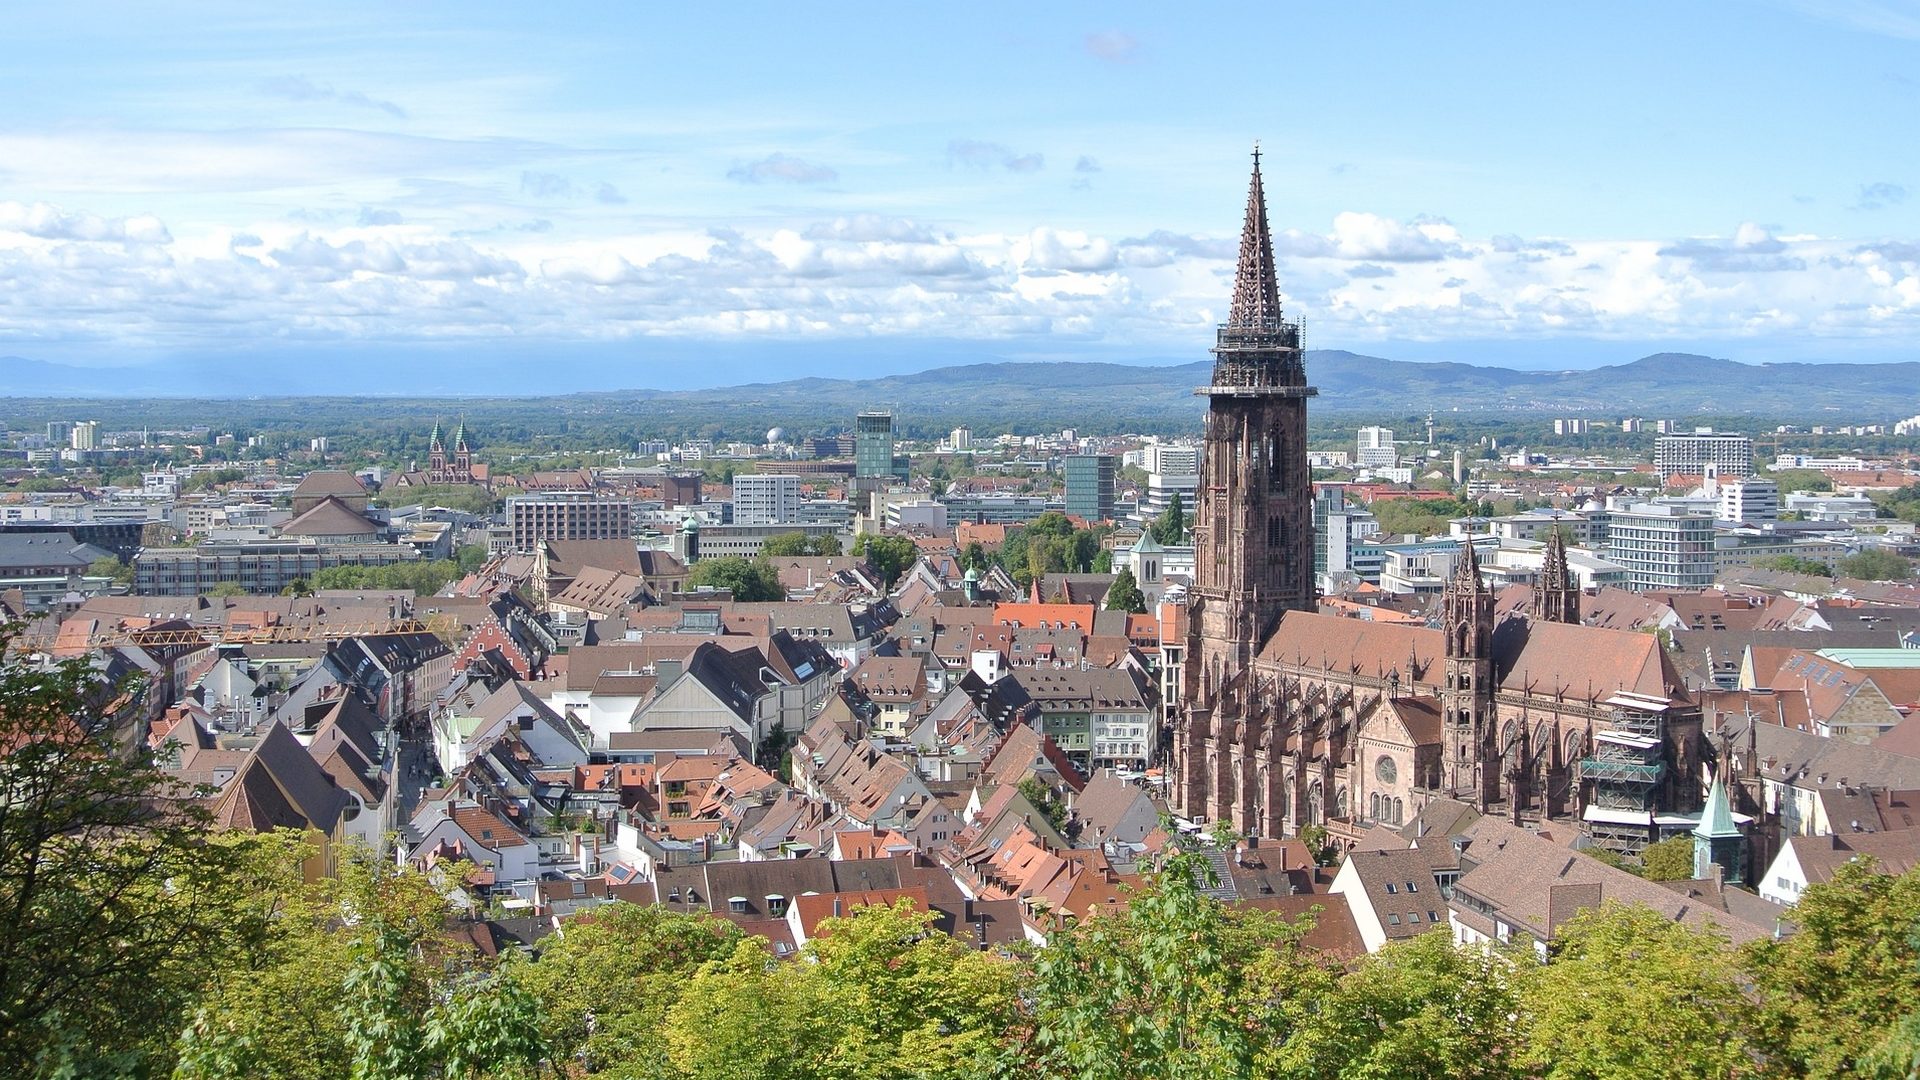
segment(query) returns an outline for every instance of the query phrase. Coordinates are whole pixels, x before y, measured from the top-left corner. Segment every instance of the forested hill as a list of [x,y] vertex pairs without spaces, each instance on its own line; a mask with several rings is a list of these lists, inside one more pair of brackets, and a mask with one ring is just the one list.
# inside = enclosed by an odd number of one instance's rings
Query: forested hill
[[[464,414],[470,419],[523,419],[528,411],[595,422],[635,417],[634,427],[654,431],[742,433],[777,425],[796,432],[843,429],[860,409],[891,409],[922,435],[967,423],[977,430],[1189,431],[1197,426],[1204,404],[1192,391],[1207,381],[1211,360],[1166,366],[1076,362],[1005,362],[962,365],[872,378],[808,378],[697,390],[628,389],[545,396],[514,396],[497,380],[473,379],[470,396],[371,397],[380,390],[372,375],[342,370],[329,384],[340,392],[320,395],[277,394],[271,385],[257,385],[236,411],[265,418],[286,409],[305,417]],[[1818,421],[1887,422],[1920,412],[1920,363],[1749,365],[1697,355],[1662,353],[1617,366],[1583,370],[1534,371],[1456,363],[1414,363],[1333,350],[1308,352],[1309,380],[1320,389],[1311,412],[1401,415],[1429,411],[1671,416],[1744,414]],[[232,398],[245,381],[172,378],[163,370],[129,369],[105,388],[98,372],[0,357],[0,417],[28,421],[39,410],[65,415],[88,398],[99,418],[138,414],[135,423],[206,417],[204,398]],[[196,387],[221,388],[219,393],[193,395]],[[28,399],[61,399],[59,406]]]

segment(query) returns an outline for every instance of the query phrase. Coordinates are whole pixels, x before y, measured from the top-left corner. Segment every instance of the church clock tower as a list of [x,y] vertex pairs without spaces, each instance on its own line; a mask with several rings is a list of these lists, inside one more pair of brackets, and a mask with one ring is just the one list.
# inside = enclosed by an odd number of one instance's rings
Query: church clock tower
[[1187,660],[1188,687],[1209,702],[1224,681],[1243,671],[1285,611],[1314,609],[1312,490],[1306,455],[1306,400],[1317,392],[1306,384],[1300,324],[1286,320],[1280,306],[1258,152],[1256,148],[1230,313],[1217,332],[1212,383],[1195,391],[1208,399],[1194,535],[1196,576],[1189,631],[1196,638]]

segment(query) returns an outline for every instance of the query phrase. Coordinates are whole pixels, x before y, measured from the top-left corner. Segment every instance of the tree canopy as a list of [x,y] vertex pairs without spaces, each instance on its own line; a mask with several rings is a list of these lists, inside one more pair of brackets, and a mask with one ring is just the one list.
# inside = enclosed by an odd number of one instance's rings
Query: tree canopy
[[689,571],[688,584],[692,588],[707,587],[730,590],[734,600],[744,602],[778,602],[786,597],[774,567],[764,559],[750,560],[735,556],[697,559]]
[[913,566],[918,557],[918,548],[910,537],[877,533],[864,533],[856,537],[852,550],[853,555],[867,560],[881,576],[884,587],[890,589],[905,571]]
[[1146,600],[1131,570],[1123,566],[1117,573],[1114,581],[1107,592],[1104,605],[1107,611],[1122,611],[1139,614],[1146,612]]
[[765,541],[762,548],[762,555],[769,557],[812,556],[836,556],[842,554],[841,545],[837,537],[831,535],[809,536],[805,532],[795,531],[772,536]]

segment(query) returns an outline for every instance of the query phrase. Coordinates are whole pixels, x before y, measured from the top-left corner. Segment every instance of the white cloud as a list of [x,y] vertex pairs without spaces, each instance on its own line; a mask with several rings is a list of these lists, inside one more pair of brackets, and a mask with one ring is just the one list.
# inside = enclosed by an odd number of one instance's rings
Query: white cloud
[[1038,152],[1018,153],[999,143],[969,139],[951,140],[948,146],[948,162],[950,167],[959,166],[984,170],[998,166],[1015,173],[1031,173],[1044,169],[1044,155]]
[[[1044,224],[1018,232],[957,233],[897,215],[852,214],[738,229],[659,228],[587,235],[506,222],[482,233],[458,236],[424,216],[391,221],[377,208],[318,221],[190,227],[47,204],[0,203],[0,335],[10,340],[194,347],[274,342],[399,342],[500,337],[559,343],[660,335],[944,338],[1110,344],[1203,355],[1206,326],[1224,314],[1237,238],[1158,231],[1128,238]],[[1289,232],[1281,244],[1287,307],[1308,317],[1318,344],[1361,346],[1397,340],[1581,337],[1694,341],[1790,332],[1800,338],[1905,338],[1920,332],[1920,245],[1900,239],[1864,244],[1741,224],[1721,235],[1673,242],[1467,236],[1440,219],[1403,221],[1358,211],[1338,215],[1324,232]]]
[[838,178],[837,170],[782,153],[775,153],[759,160],[736,166],[728,171],[728,178],[739,182],[755,184],[773,182],[800,184],[812,184],[832,182]]
[[299,102],[327,101],[380,111],[396,118],[407,118],[406,110],[393,101],[371,97],[362,91],[340,91],[328,84],[318,83],[302,76],[283,76],[261,81],[256,88],[261,95]]
[[70,213],[48,203],[0,202],[0,232],[13,232],[43,240],[109,241],[131,244],[165,244],[172,240],[166,228],[157,218],[145,215],[125,218],[108,218],[82,212]]
[[1113,63],[1131,63],[1139,57],[1140,42],[1130,34],[1116,29],[1088,34],[1083,42],[1088,53],[1098,59]]

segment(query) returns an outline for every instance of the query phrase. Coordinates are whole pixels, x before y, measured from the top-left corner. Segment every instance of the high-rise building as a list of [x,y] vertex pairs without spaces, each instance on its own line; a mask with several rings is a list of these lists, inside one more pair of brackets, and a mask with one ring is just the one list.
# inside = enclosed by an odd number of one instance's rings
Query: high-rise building
[[1065,482],[1065,508],[1067,513],[1090,522],[1098,522],[1112,519],[1114,515],[1116,480],[1115,458],[1109,454],[1068,455],[1064,460]]
[[1710,428],[1696,428],[1692,434],[1666,434],[1656,440],[1654,464],[1664,481],[1675,476],[1703,476],[1708,465],[1718,466],[1718,477],[1724,479],[1751,475],[1753,466],[1752,439],[1744,434],[1714,431]]
[[1363,468],[1391,467],[1397,464],[1398,459],[1393,429],[1369,426],[1358,429],[1356,465]]
[[955,451],[965,451],[971,449],[972,441],[970,429],[963,425],[952,430],[949,441],[950,448]]
[[1285,319],[1280,303],[1261,176],[1256,151],[1228,321],[1217,329],[1212,383],[1195,391],[1208,399],[1194,531],[1196,570],[1186,676],[1188,703],[1195,708],[1208,708],[1228,678],[1238,677],[1285,610],[1314,610],[1312,483],[1306,457],[1306,399],[1317,392],[1307,385],[1300,325]]
[[893,452],[894,448],[892,414],[884,411],[861,412],[856,418],[855,435],[855,474],[857,478],[891,478],[893,471]]
[[739,474],[733,481],[733,524],[748,525],[797,523],[800,517],[801,479],[796,475]]
[[98,439],[98,422],[89,420],[73,423],[69,435],[69,444],[71,449],[85,451],[97,449]]

